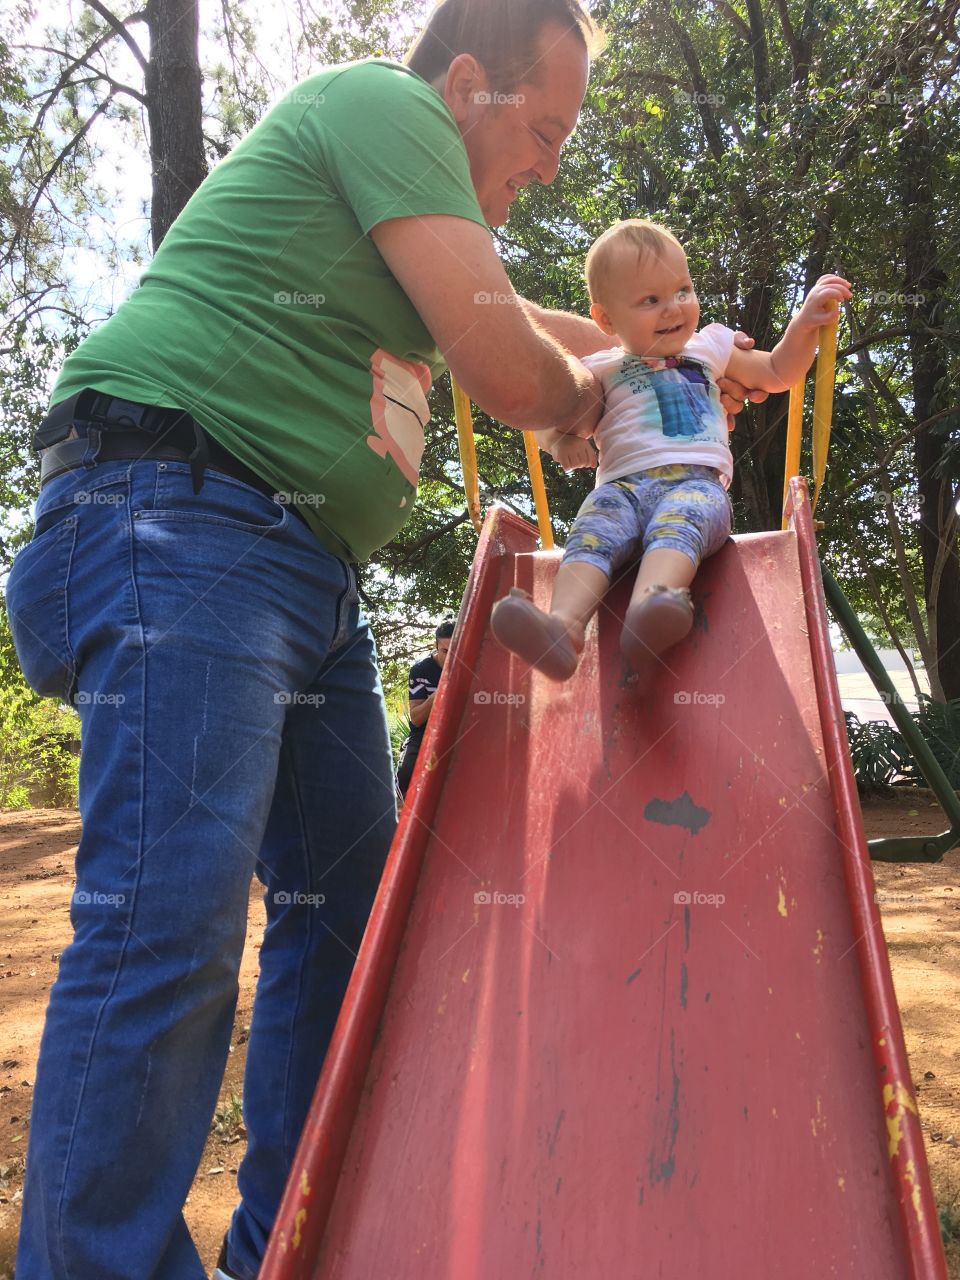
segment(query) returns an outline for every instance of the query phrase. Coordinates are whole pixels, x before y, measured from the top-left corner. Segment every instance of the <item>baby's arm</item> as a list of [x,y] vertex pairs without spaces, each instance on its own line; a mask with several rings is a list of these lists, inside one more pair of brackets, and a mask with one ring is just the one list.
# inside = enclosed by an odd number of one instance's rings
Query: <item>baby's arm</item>
[[848,281],[836,275],[823,275],[807,296],[799,313],[792,319],[784,336],[772,352],[733,348],[725,373],[748,386],[774,392],[785,391],[802,379],[815,357],[819,329],[836,317],[836,302],[851,299],[851,287]]
[[564,433],[554,429],[535,432],[539,447],[550,454],[564,469],[569,471],[577,468],[597,466],[597,455],[590,440]]

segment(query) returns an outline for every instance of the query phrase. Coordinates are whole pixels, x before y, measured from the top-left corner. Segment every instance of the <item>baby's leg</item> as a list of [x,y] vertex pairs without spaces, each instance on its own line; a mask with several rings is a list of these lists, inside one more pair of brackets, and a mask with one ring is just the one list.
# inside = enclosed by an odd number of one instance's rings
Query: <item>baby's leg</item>
[[645,549],[626,616],[620,648],[645,684],[663,663],[660,656],[688,635],[694,617],[688,589],[702,560],[716,551],[726,541],[731,529],[730,501],[714,473],[704,467],[683,468],[677,479],[651,477],[646,502],[652,505],[644,536]]
[[515,589],[495,606],[492,619],[493,631],[499,642],[552,679],[568,679],[576,669],[584,644],[586,625],[599,607],[616,567],[634,554],[639,544],[640,530],[632,496],[615,482],[596,489],[584,503],[574,523],[554,585],[549,614],[537,609],[525,592]]

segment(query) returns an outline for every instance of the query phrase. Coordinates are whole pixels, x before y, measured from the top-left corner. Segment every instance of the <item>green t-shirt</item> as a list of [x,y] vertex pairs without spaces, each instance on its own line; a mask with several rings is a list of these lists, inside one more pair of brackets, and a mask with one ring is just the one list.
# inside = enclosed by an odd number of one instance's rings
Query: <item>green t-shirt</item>
[[68,357],[53,393],[54,404],[87,386],[134,401],[188,410],[221,444],[298,506],[321,541],[337,555],[362,561],[399,531],[412,509],[428,416],[425,393],[445,366],[436,344],[367,233],[382,220],[414,215],[451,214],[485,225],[470,178],[467,156],[457,125],[440,95],[416,74],[391,61],[369,60],[323,71],[293,88],[208,176],[172,226],[134,293]]

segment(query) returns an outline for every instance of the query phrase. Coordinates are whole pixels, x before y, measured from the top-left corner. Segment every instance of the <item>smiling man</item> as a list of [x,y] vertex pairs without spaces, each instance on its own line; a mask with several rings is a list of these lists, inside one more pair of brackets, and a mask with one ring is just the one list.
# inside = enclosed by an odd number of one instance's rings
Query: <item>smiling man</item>
[[357,566],[398,532],[414,506],[431,381],[448,366],[480,407],[510,425],[589,435],[600,414],[599,384],[577,358],[608,343],[591,321],[543,310],[516,297],[490,238],[523,186],[551,182],[580,108],[597,32],[574,0],[445,0],[403,65],[380,59],[326,69],[294,88],[208,177],[176,220],[134,294],[67,359],[40,434],[42,469],[34,539],[18,556],[7,583],[7,606],[22,668],[36,690],[76,702],[82,719],[81,832],[71,917],[74,930],[50,998],[36,1078],[17,1269],[18,1280],[200,1280],[205,1274],[182,1213],[213,1113],[230,1043],[251,876],[264,882],[267,919],[247,1055],[243,1110],[249,1140],[219,1274],[254,1280],[392,839],[396,816],[387,724],[371,631],[358,609]]

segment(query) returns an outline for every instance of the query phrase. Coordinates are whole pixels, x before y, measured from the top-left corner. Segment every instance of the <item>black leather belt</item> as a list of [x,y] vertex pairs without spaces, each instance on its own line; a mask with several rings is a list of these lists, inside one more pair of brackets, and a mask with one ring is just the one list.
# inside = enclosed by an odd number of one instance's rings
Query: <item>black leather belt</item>
[[[96,463],[104,461],[170,460],[189,464],[194,492],[200,492],[206,467],[235,478],[278,502],[275,486],[240,461],[205,432],[192,416],[185,411],[132,402],[88,388],[53,406],[35,434],[34,443],[41,455],[41,488],[53,478],[83,466],[89,453]],[[294,503],[290,507],[306,525],[306,516]]]
[[[96,463],[105,461],[157,459],[189,463],[190,455],[188,451],[154,440],[138,431],[112,431],[102,434],[96,457]],[[85,435],[47,446],[41,452],[41,488],[51,480],[64,473],[82,466],[90,442]],[[237,479],[270,497],[276,493],[276,488],[208,437],[207,442],[207,467]]]

